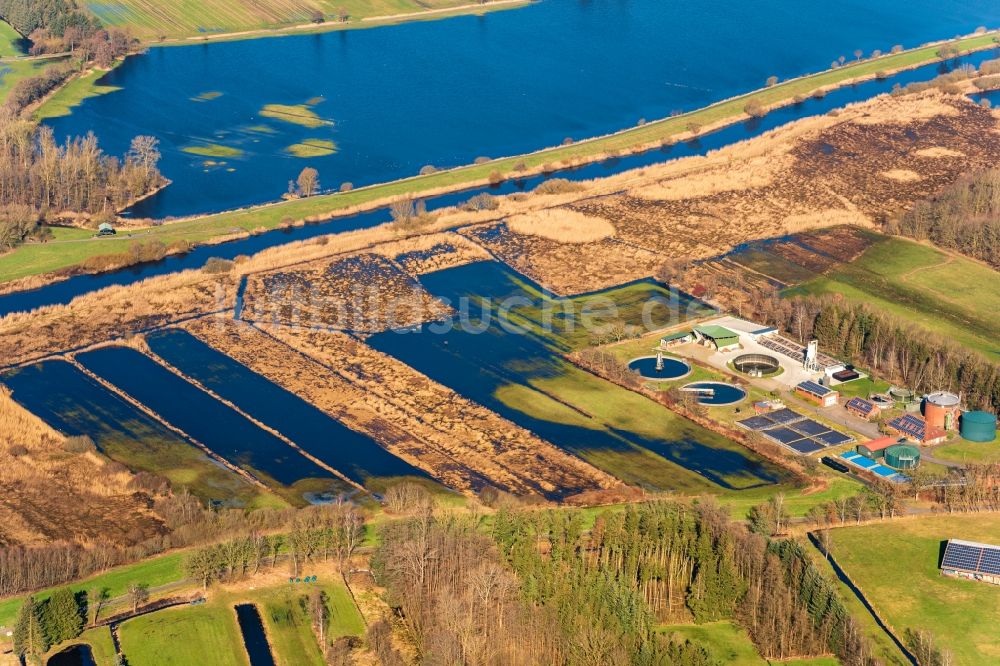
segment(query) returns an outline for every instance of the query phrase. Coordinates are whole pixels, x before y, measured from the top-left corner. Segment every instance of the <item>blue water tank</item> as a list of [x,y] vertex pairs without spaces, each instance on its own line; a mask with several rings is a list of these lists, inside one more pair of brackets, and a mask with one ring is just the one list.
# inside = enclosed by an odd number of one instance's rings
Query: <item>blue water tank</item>
[[960,421],[960,432],[962,437],[968,441],[979,442],[991,442],[996,438],[997,422],[997,417],[993,414],[983,411],[971,411],[962,413]]

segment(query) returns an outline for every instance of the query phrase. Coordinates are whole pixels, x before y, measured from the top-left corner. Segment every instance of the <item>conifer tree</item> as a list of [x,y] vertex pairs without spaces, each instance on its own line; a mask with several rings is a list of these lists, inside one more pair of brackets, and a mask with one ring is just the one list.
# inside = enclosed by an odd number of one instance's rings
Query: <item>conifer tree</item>
[[47,605],[46,624],[51,642],[55,644],[79,636],[83,628],[83,619],[80,606],[72,590],[68,588],[60,588],[54,592]]
[[29,596],[22,605],[15,624],[13,635],[14,653],[30,664],[41,664],[41,655],[50,648],[50,642],[46,634],[43,619],[43,607],[33,597]]

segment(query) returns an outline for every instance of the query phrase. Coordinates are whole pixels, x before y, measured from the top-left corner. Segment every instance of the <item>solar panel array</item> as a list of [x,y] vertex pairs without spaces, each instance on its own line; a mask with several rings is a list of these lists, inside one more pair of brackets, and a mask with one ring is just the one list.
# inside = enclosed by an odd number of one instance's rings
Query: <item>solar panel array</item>
[[905,414],[890,420],[887,425],[919,441],[923,441],[925,437],[926,427],[926,422],[921,418],[912,414]]
[[[790,358],[800,363],[804,362],[805,354],[805,348],[800,344],[778,335],[771,335],[764,337],[758,337],[757,342],[769,350],[774,351]],[[828,367],[840,364],[837,360],[823,353],[818,353],[816,360],[821,367]]]
[[760,433],[774,441],[804,455],[814,453],[830,446],[834,446],[852,441],[852,437],[838,432],[791,409],[785,408],[749,418],[736,422],[742,427]]
[[860,397],[853,397],[845,404],[845,408],[852,409],[867,418],[871,414],[875,407],[874,404]]
[[815,382],[806,380],[797,385],[797,388],[799,388],[820,397],[825,396],[834,391]]
[[1000,575],[1000,546],[961,541],[952,539],[948,542],[941,564],[941,568],[961,570],[973,573],[992,575]]

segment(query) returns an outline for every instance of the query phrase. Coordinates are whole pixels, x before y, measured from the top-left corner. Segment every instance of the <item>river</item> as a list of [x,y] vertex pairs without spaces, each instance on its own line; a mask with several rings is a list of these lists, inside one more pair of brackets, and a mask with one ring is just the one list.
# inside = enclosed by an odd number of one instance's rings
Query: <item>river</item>
[[[513,155],[634,126],[637,122],[696,108],[761,87],[770,75],[784,79],[825,69],[840,55],[852,61],[856,48],[866,54],[898,44],[908,47],[971,32],[978,26],[1000,23],[1000,6],[993,0],[942,3],[934,0],[847,0],[835,3],[789,3],[785,0],[696,2],[652,0],[545,0],[521,9],[369,29],[175,47],[154,47],[104,76],[99,84],[119,89],[85,101],[69,115],[48,121],[59,138],[94,131],[106,151],[123,155],[135,134],[152,134],[161,140],[163,172],[174,184],[136,206],[133,214],[157,218],[218,211],[278,199],[304,166],[316,166],[327,189],[348,181],[358,186],[414,175],[425,165],[445,167],[471,163],[476,157]],[[313,152],[330,150],[335,143],[334,153],[302,159],[288,152],[295,144]],[[276,117],[261,114],[271,103],[299,108],[278,108]]]

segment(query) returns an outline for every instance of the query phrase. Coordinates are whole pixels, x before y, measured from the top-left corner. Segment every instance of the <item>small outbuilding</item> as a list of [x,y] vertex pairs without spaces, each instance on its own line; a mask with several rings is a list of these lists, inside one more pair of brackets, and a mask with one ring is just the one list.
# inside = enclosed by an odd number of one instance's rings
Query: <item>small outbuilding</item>
[[894,445],[898,442],[897,438],[888,436],[870,440],[861,444],[856,447],[857,452],[872,460],[878,459],[883,457],[886,449]]
[[989,544],[949,538],[940,565],[941,570],[944,575],[980,581],[1000,586],[1000,546]]
[[699,343],[715,346],[718,351],[727,351],[739,348],[739,334],[722,326],[714,325],[706,325],[693,328],[693,332],[696,339]]
[[852,397],[845,405],[845,409],[850,413],[863,419],[870,420],[878,418],[881,412],[881,407],[871,401],[858,397]]
[[660,338],[659,345],[660,348],[666,348],[689,342],[694,338],[692,331],[681,331]]
[[107,223],[101,223],[98,227],[98,236],[107,236],[116,235],[116,231],[111,224]]
[[796,394],[822,407],[828,407],[838,404],[839,396],[838,392],[813,381],[809,380],[798,384],[794,389]]
[[932,445],[945,441],[946,433],[943,429],[930,424],[923,418],[914,414],[904,414],[885,422],[885,429],[891,434],[903,437],[914,442],[925,445]]

